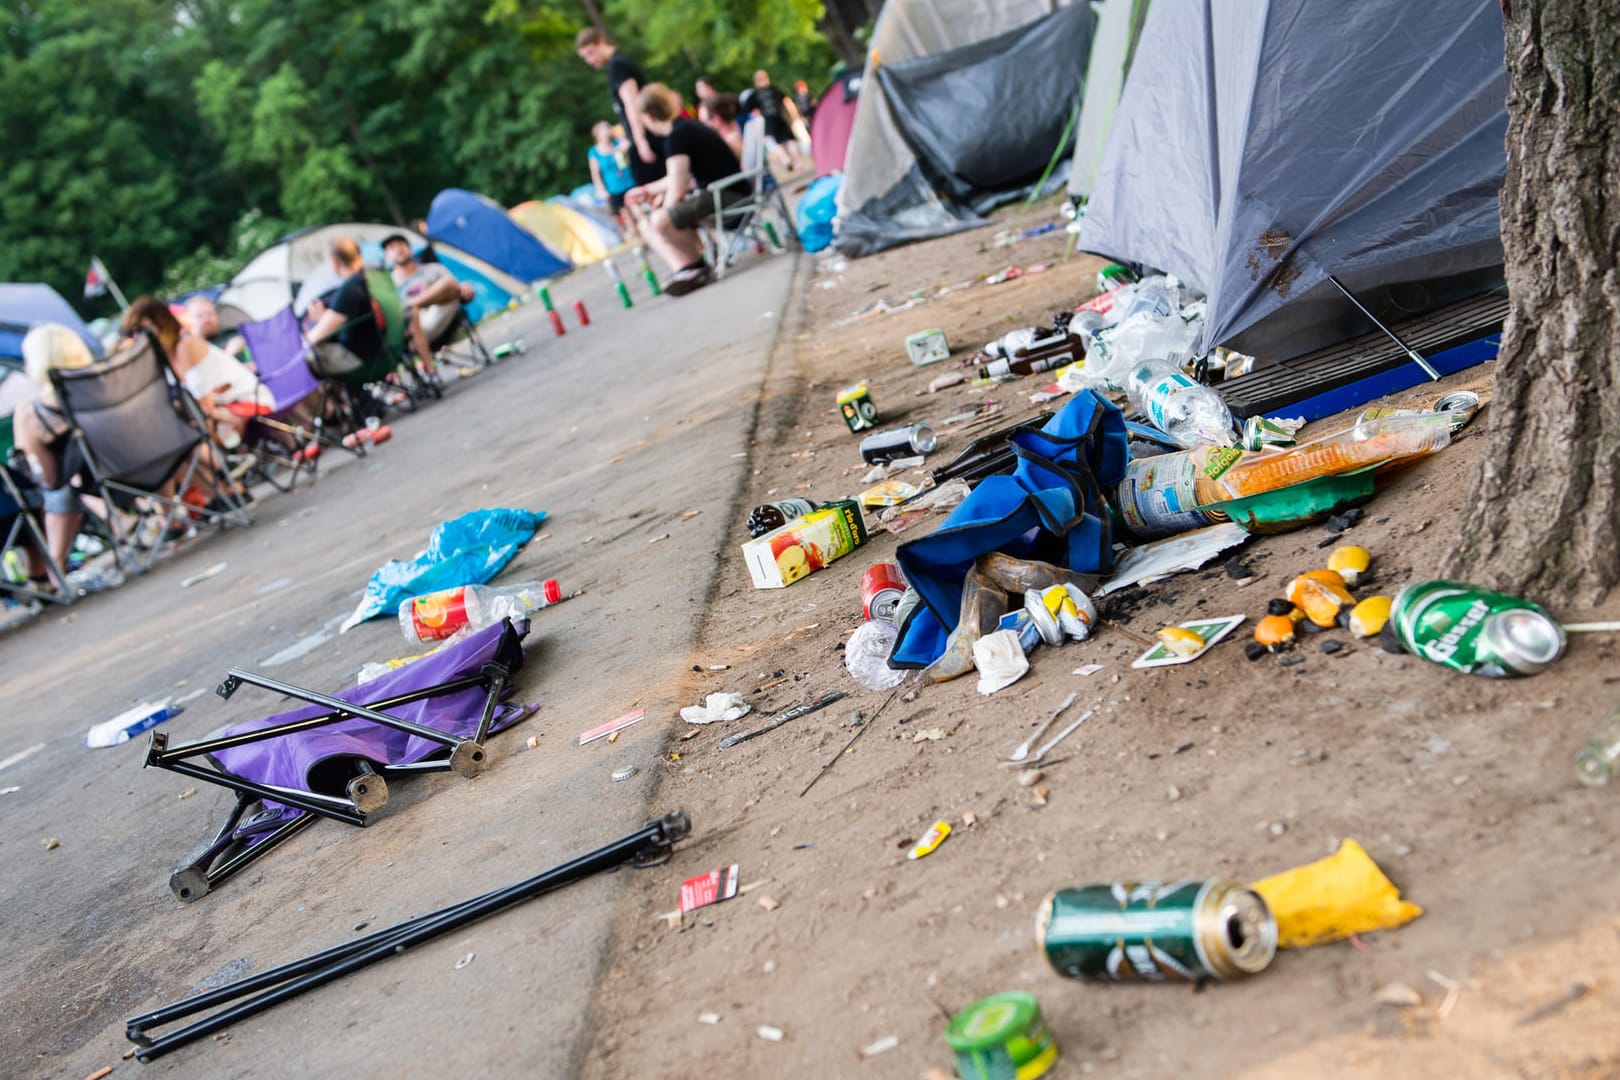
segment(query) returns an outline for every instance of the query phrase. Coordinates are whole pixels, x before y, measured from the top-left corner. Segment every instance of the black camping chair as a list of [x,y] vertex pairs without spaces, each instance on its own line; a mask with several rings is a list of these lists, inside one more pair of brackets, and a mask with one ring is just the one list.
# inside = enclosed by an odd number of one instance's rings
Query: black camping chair
[[27,547],[37,553],[46,563],[47,577],[55,591],[46,591],[27,581],[13,582],[0,575],[0,593],[8,593],[28,599],[54,602],[64,604],[71,603],[73,594],[67,583],[65,570],[51,558],[47,538],[37,516],[39,498],[25,471],[13,468],[10,462],[14,445],[12,416],[0,417],[0,531],[3,535],[0,552]]
[[[127,562],[139,573],[151,568],[160,545],[154,542],[144,549],[138,540],[144,526],[156,524],[152,533],[159,538],[194,515],[219,526],[251,524],[251,517],[243,501],[223,479],[226,455],[212,436],[208,419],[174,376],[155,337],[145,331],[134,343],[108,360],[88,368],[51,371],[50,376],[61,407],[92,478],[90,493],[137,515],[136,536],[127,536],[113,514],[107,515],[115,557],[121,567]],[[188,503],[182,496],[193,487],[212,497],[204,507]],[[200,451],[205,448],[215,467],[205,470]]]
[[[753,243],[782,251],[799,239],[779,183],[770,171],[763,119],[754,115],[744,126],[741,171],[711,184],[705,190],[715,203],[711,262],[716,279],[723,279],[731,266]],[[748,194],[740,199],[727,194],[746,182],[751,186]]]

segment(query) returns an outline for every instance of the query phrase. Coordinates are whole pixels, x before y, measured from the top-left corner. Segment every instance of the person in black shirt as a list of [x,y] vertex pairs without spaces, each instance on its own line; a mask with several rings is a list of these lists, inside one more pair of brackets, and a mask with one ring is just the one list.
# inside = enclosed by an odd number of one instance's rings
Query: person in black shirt
[[[697,228],[715,215],[715,201],[707,186],[741,172],[739,158],[715,130],[682,114],[680,97],[661,83],[644,87],[638,102],[643,124],[654,135],[664,137],[666,177],[655,185],[637,187],[626,193],[626,204],[644,206],[652,210],[645,234],[648,244],[675,271],[663,286],[663,291],[677,297],[708,283],[712,273],[704,261]],[[722,190],[722,201],[727,205],[748,197],[753,189],[745,179]]]
[[789,169],[796,168],[798,148],[791,124],[799,117],[796,106],[771,84],[769,73],[763,69],[754,72],[754,87],[744,92],[739,101],[739,107],[742,112],[757,111],[763,120],[765,132],[786,155]]
[[350,236],[333,237],[328,246],[328,254],[334,268],[343,279],[340,285],[310,303],[309,314],[315,321],[307,339],[315,348],[308,362],[314,373],[320,376],[342,376],[363,368],[366,358],[375,358],[383,352],[384,346],[364,273],[364,264],[357,244]]
[[636,104],[641,89],[648,84],[646,73],[635,60],[619,52],[605,33],[594,27],[586,27],[576,35],[576,54],[593,69],[606,70],[613,107],[622,125],[631,136],[632,152],[628,156],[632,178],[639,185],[649,184],[664,176],[663,155],[642,124]]

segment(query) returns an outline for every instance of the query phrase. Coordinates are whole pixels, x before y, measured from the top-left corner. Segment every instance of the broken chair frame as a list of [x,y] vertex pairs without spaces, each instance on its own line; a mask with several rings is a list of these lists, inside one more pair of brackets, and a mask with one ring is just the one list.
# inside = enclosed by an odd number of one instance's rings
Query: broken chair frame
[[[166,732],[152,731],[144,763],[231,789],[239,798],[222,828],[170,874],[170,887],[178,900],[191,903],[322,816],[360,827],[388,802],[386,776],[450,770],[468,778],[481,772],[488,758],[485,743],[514,669],[492,658],[478,673],[362,705],[232,667],[215,692],[226,700],[244,683],[326,708],[330,711],[248,731],[230,733],[171,747]],[[350,719],[364,719],[441,745],[449,754],[411,763],[375,767],[362,757],[342,796],[261,783],[231,773],[212,759],[207,766],[193,759],[223,750],[322,727]],[[388,714],[385,710],[475,687],[485,689],[486,695],[474,736],[467,738]],[[283,813],[266,807],[246,820],[247,827],[263,821],[267,830],[252,843],[239,834],[247,810],[259,800],[270,800],[304,812],[270,827]]]

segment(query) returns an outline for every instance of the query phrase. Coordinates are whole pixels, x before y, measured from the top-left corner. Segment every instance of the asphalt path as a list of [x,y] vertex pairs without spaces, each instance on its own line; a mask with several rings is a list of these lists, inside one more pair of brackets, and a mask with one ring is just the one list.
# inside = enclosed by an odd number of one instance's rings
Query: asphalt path
[[[654,298],[635,280],[636,308],[622,310],[601,270],[583,270],[552,289],[570,330],[554,339],[537,302],[505,316],[487,332],[492,343],[522,337],[528,352],[451,386],[445,400],[395,422],[396,437],[361,460],[329,452],[317,484],[259,502],[253,527],[207,536],[124,586],[0,632],[0,971],[0,1076],[83,1077],[109,1064],[124,1073],[219,1077],[492,1075],[563,1076],[590,1044],[587,1014],[625,872],[599,876],[325,986],[146,1066],[121,1060],[127,1016],[529,876],[621,836],[665,808],[647,804],[719,560],[735,550],[751,432],[771,351],[791,293],[794,258],[757,257],[729,279],[682,299]],[[186,698],[184,713],[164,726],[175,743],[284,708],[278,697],[246,687],[227,703],[208,692],[232,665],[325,691],[351,685],[361,664],[410,652],[391,617],[336,635],[376,566],[420,551],[434,523],[477,507],[524,507],[549,513],[540,533],[496,582],[554,577],[577,598],[537,614],[515,698],[540,705],[538,714],[491,740],[492,762],[476,779],[440,773],[391,782],[389,804],[363,829],[322,820],[197,902],[180,904],[167,887],[170,869],[221,823],[234,798],[228,791],[163,770],[143,770],[145,737],[112,749],[86,749],[84,731],[141,700]],[[576,746],[578,733],[638,707],[649,717],[614,742]],[[180,582],[222,561],[225,569],[187,589]],[[570,306],[585,301],[593,323],[580,328]],[[609,778],[624,763],[640,769],[628,782]]]

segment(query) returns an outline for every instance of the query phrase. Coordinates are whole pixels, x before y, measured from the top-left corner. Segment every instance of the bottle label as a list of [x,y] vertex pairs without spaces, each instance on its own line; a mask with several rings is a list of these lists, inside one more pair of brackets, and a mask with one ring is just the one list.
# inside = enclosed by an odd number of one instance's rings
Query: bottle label
[[1174,396],[1184,390],[1194,388],[1200,384],[1180,371],[1164,376],[1151,386],[1146,395],[1145,409],[1153,425],[1162,431],[1166,431],[1166,413],[1170,403]]
[[465,597],[466,587],[459,587],[414,598],[410,602],[412,627],[418,639],[425,642],[448,638],[468,625]]

